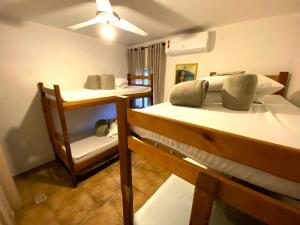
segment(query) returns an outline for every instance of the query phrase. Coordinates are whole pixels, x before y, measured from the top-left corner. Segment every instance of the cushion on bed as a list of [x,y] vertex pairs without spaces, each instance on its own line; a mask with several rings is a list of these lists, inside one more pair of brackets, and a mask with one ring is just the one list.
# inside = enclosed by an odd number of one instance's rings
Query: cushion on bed
[[222,90],[222,102],[223,106],[229,109],[234,110],[243,111],[247,111],[249,110],[255,95],[257,85],[258,81],[257,75],[250,74],[246,74],[244,75],[237,75],[228,77],[224,83]]
[[[257,92],[256,95],[260,97],[267,95],[273,94],[280,90],[284,88],[284,86],[278,82],[264,75],[258,74],[257,73],[258,81],[256,92]],[[215,76],[203,77],[198,80],[205,80],[209,82],[208,92],[214,92],[221,91],[224,83],[227,78],[232,76],[230,75],[227,75],[223,76]]]
[[182,82],[176,85],[172,88],[170,96],[170,100],[171,104],[176,105],[182,106],[197,107],[201,107],[205,99],[208,87],[208,82],[206,81],[200,80],[196,80],[194,81],[190,81]]
[[258,82],[257,90],[256,91],[258,96],[261,96],[273,94],[284,88],[284,85],[283,85],[276,81],[271,79],[272,78],[266,77],[267,76],[261,74],[257,74]]
[[127,88],[128,86],[128,80],[124,78],[117,77],[116,79],[115,77],[115,87],[123,88]]
[[108,74],[104,74],[100,76],[100,89],[111,90],[111,89],[115,89],[115,79],[114,75]]
[[223,76],[232,75],[245,74],[245,71],[232,71],[230,72],[218,73],[211,75],[214,76]]
[[98,75],[89,75],[87,78],[86,82],[84,87],[88,89],[100,89],[100,76]]
[[110,125],[110,124],[109,120],[101,119],[102,120],[98,120],[95,125],[95,135],[99,137],[102,137],[107,135],[109,131]]

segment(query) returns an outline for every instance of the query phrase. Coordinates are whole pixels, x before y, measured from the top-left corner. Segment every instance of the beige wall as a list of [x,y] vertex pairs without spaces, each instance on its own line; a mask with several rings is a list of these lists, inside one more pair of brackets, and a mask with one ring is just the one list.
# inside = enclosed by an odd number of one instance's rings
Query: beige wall
[[[82,87],[87,75],[101,73],[112,73],[118,76],[123,76],[127,73],[126,48],[121,45],[110,45],[105,43],[100,39],[92,38],[60,29],[34,23],[8,24],[0,21],[0,104],[1,110],[0,125],[0,140],[6,149],[5,153],[12,173],[16,174],[24,171],[53,159],[53,155],[48,138],[37,91],[37,82],[42,81],[49,85],[55,83],[60,84],[64,88],[77,88]],[[86,131],[90,131],[96,118],[114,116],[114,106],[110,105],[103,115],[103,107],[94,108],[71,112],[67,114],[71,133],[82,133]]]
[[[215,31],[215,42],[212,51],[206,53],[167,57],[166,73],[165,92],[164,100],[167,101],[169,97],[169,93],[174,84],[175,68],[175,64],[186,63],[198,63],[198,77],[207,75],[212,71],[223,72],[237,70],[245,70],[251,73],[258,73],[275,74],[281,71],[290,71],[292,59],[294,56],[296,39],[298,40],[296,34],[300,27],[300,14],[277,17],[273,17],[233,24],[209,29],[211,31]],[[294,75],[299,79],[300,73]],[[298,81],[295,85],[300,87],[300,83]],[[295,83],[295,78],[291,81]]]
[[290,71],[291,71],[292,74],[290,83],[288,95],[287,96],[290,100],[292,102],[299,107],[300,107],[300,32],[299,30],[297,37],[297,45],[295,45],[294,53]]

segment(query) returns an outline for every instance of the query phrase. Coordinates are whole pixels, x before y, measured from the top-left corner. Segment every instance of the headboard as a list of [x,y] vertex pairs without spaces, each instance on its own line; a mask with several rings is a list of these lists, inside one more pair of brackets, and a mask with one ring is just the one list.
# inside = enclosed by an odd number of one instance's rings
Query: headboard
[[[280,95],[282,95],[283,96],[286,91],[288,81],[289,73],[290,72],[281,72],[277,75],[264,75],[282,84],[283,86],[284,84],[284,88],[281,90],[275,93],[275,94]],[[213,76],[217,74],[216,72],[212,72],[211,71],[210,76]]]

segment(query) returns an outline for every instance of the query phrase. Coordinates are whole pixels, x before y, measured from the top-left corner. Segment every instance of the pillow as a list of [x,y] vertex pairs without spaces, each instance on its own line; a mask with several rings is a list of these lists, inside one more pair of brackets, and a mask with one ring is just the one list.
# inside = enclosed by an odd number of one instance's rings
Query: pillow
[[283,85],[276,81],[266,76],[261,74],[257,74],[258,82],[257,91],[256,89],[257,95],[261,96],[273,94],[284,88],[284,85]]
[[214,76],[204,77],[197,80],[205,80],[209,82],[208,91],[209,92],[221,91],[223,85],[225,80],[228,78],[228,74],[227,76]]
[[115,79],[115,87],[124,88],[128,87],[128,80],[124,78],[118,78],[120,77],[116,78]]
[[212,76],[219,76],[232,75],[245,74],[245,71],[232,71],[232,72],[218,73],[213,74]]
[[208,82],[203,80],[193,80],[195,81],[190,81],[182,82],[174,86],[171,91],[170,98],[170,103],[174,105],[193,107],[201,107],[205,99],[208,86]]
[[233,110],[244,111],[248,111],[250,108],[256,91],[258,80],[257,75],[253,74],[246,74],[244,75],[238,75],[229,77],[224,83],[222,90],[222,103],[224,107]]
[[222,97],[221,92],[217,91],[219,92],[207,92],[205,100],[205,103],[221,103],[222,101]]
[[101,137],[106,136],[109,132],[109,120],[101,119],[102,120],[98,120],[95,125],[95,135]]
[[118,127],[116,119],[115,121],[110,124],[110,128],[109,130],[108,137],[118,137]]
[[111,89],[115,89],[115,80],[114,75],[109,74],[105,74],[100,76],[100,89],[111,90]]
[[89,75],[87,78],[86,82],[84,86],[87,89],[94,89],[92,90],[100,89],[100,76],[98,75]]
[[[284,88],[284,85],[283,85],[278,82],[273,80],[265,75],[257,74],[258,82],[258,83],[256,91],[256,95],[260,97],[267,95],[273,94],[280,90]],[[205,80],[209,82],[208,92],[222,91],[221,90],[225,81],[231,75],[227,76],[229,75],[225,76],[213,76],[200,78],[199,80]]]

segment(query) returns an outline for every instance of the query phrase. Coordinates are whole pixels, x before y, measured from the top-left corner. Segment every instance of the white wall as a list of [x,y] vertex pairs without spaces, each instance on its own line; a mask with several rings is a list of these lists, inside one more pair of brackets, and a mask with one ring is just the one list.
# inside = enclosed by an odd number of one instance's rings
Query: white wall
[[[125,76],[127,72],[126,51],[126,46],[105,44],[101,39],[92,38],[53,27],[27,22],[19,24],[7,24],[0,21],[0,99],[1,115],[0,141],[5,148],[5,152],[12,173],[16,174],[24,171],[53,159],[53,154],[47,133],[37,90],[37,82],[42,81],[49,85],[54,83],[59,84],[64,88],[82,88],[87,75],[92,74],[110,73],[120,76]],[[78,133],[91,128],[97,117],[102,117],[101,106],[67,113],[71,133]],[[114,116],[114,105],[110,105],[104,116],[109,117]]]
[[[296,34],[300,27],[300,14],[266,18],[238,23],[209,29],[211,31],[215,31],[215,44],[213,50],[207,53],[178,56],[167,57],[166,71],[165,92],[164,100],[167,101],[169,97],[169,93],[174,84],[175,68],[176,64],[185,63],[198,63],[198,77],[209,75],[210,71],[222,72],[238,70],[245,70],[250,73],[255,73],[257,72],[269,74],[277,74],[281,71],[287,71],[291,70],[291,63],[294,56],[295,46],[297,38]],[[294,84],[299,88],[300,84]],[[298,77],[300,76],[298,72]]]

